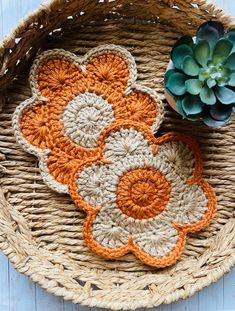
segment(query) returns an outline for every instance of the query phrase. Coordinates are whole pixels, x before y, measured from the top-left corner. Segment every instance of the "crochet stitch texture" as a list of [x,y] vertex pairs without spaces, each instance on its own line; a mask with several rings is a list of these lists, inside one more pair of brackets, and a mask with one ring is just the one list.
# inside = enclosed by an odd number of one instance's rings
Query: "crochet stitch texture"
[[155,138],[153,133],[157,131],[163,119],[163,106],[156,93],[152,90],[136,83],[137,73],[135,61],[128,51],[118,46],[106,45],[94,49],[81,58],[69,52],[58,50],[45,51],[35,59],[30,72],[30,82],[33,96],[18,106],[13,117],[13,126],[16,138],[25,150],[37,156],[42,176],[47,185],[58,192],[69,193],[77,206],[87,214],[83,228],[83,237],[89,247],[98,254],[108,258],[117,258],[129,252],[133,253],[146,264],[157,267],[166,267],[176,262],[184,248],[187,233],[199,231],[208,225],[216,210],[216,197],[211,187],[202,178],[202,162],[199,148],[192,138],[178,133],[171,133]]
[[118,46],[110,45],[105,45],[93,49],[83,57],[78,57],[74,54],[60,49],[45,51],[36,58],[32,66],[29,79],[33,96],[18,106],[13,117],[13,126],[17,140],[25,150],[37,156],[44,181],[50,187],[58,192],[67,193],[68,189],[67,185],[78,167],[84,160],[97,154],[96,142],[101,130],[107,126],[120,120],[131,120],[146,124],[154,131],[158,129],[163,118],[163,106],[156,93],[152,89],[136,84],[137,72],[135,61],[131,54],[126,50]]

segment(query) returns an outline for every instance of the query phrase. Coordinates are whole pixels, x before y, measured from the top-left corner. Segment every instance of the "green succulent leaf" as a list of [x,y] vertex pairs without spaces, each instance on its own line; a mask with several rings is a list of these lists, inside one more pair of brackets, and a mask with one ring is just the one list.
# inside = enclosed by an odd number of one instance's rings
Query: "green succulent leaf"
[[182,107],[182,100],[183,99],[179,98],[176,103],[176,109],[179,114],[184,118],[188,117],[187,116]]
[[216,98],[214,93],[213,90],[206,85],[202,88],[202,89],[200,93],[200,98],[202,102],[208,105],[214,105],[216,102]]
[[183,61],[182,69],[184,72],[186,74],[190,76],[197,76],[199,73],[200,68],[194,59],[190,56],[186,56]]
[[203,82],[209,79],[210,75],[207,71],[201,68],[199,72],[199,77],[198,75],[199,80]]
[[176,108],[178,112],[182,117],[191,121],[197,121],[200,116],[200,114],[189,114],[187,115],[184,110],[182,104],[183,106],[183,100],[185,100],[185,98],[181,98],[177,100],[176,104]]
[[168,80],[172,74],[176,73],[176,70],[174,69],[169,69],[171,70],[167,70],[164,76],[164,83],[165,89],[170,96],[174,97],[174,94],[171,92],[170,91],[167,87]]
[[187,116],[192,115],[198,114],[202,112],[205,104],[201,102],[201,101],[198,96],[186,96],[182,101],[182,108],[185,113]]
[[[225,32],[224,28],[223,23],[222,23],[218,21],[208,21],[204,23],[204,25],[206,24],[211,27],[217,30],[217,31],[219,35],[219,37],[220,37],[224,36]],[[198,28],[203,27],[203,23],[202,25]]]
[[197,43],[203,40],[204,42],[204,40],[208,42],[211,50],[212,51],[216,43],[219,39],[221,37],[224,35],[224,29],[222,24],[218,22],[215,22],[211,21],[209,22],[203,23],[199,28],[196,35],[196,41]]
[[206,41],[199,41],[197,45],[195,47],[194,52],[195,58],[200,65],[205,68],[209,59],[210,55],[210,47],[208,42]]
[[187,117],[187,120],[189,120],[194,122],[199,120],[200,117],[201,119],[201,114],[196,114],[192,115],[188,115]]
[[235,70],[235,52],[231,53],[233,54],[230,54],[225,63],[225,66],[231,70]]
[[205,123],[207,126],[214,127],[220,127],[225,125],[229,120],[228,118],[228,120],[220,121],[214,119],[208,115],[204,115],[203,118],[204,125]]
[[183,45],[185,44],[190,46],[193,47],[194,43],[192,37],[188,35],[185,35],[183,36],[174,44],[173,49],[177,47],[178,46]]
[[195,79],[190,79],[185,82],[185,83],[188,94],[189,93],[193,95],[198,95],[201,91],[203,86],[203,82],[199,81],[201,80]]
[[182,69],[184,58],[187,56],[193,56],[193,51],[191,47],[185,44],[181,45],[180,45],[173,49],[171,54],[171,58],[176,68],[181,69]]
[[172,93],[176,96],[180,96],[185,94],[187,90],[186,91],[185,81],[187,80],[187,76],[184,75],[184,74],[176,72],[176,73],[171,74],[167,81],[166,86],[169,90]]
[[165,88],[165,89],[167,93],[168,94],[172,97],[176,97],[175,96],[168,88]]
[[228,120],[231,116],[232,112],[232,105],[224,105],[220,103],[219,103],[215,105],[210,107],[210,114],[213,119],[220,121]]
[[164,76],[164,81],[165,87],[167,84],[168,80],[172,74],[176,73],[176,70],[174,69],[169,69],[171,70],[167,70]]
[[232,110],[233,113],[235,113],[235,105],[233,105]]
[[215,86],[217,82],[215,81],[217,80],[211,78],[206,81],[208,87],[211,88]]
[[232,52],[234,52],[235,50],[235,29],[230,30],[227,34],[226,32],[225,36],[227,38],[232,42],[233,46]]
[[235,72],[234,72],[232,73],[231,73],[229,78],[228,85],[231,86],[235,87]]
[[226,87],[222,87],[218,86],[215,89],[215,93],[220,102],[226,105],[232,104],[235,103],[235,92],[232,90]]
[[222,78],[217,78],[217,85],[223,87],[228,84],[228,82],[229,78],[227,77],[220,77]]
[[214,64],[223,63],[224,63],[227,58],[229,55],[233,47],[233,45],[230,40],[229,40],[225,38],[221,38],[216,44],[213,52],[212,61]]

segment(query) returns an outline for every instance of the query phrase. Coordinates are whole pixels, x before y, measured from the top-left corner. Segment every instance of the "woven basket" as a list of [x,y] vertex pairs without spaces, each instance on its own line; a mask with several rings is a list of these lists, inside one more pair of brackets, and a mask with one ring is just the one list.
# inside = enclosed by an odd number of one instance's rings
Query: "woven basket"
[[211,225],[205,230],[196,235],[192,234],[188,237],[187,245],[183,255],[176,265],[166,269],[154,269],[142,264],[130,253],[119,260],[107,261],[91,253],[82,240],[81,230],[85,214],[78,210],[67,195],[59,195],[48,188],[42,181],[37,164],[36,158],[24,152],[16,145],[11,126],[11,116],[16,106],[31,95],[27,79],[30,66],[35,55],[40,50],[59,47],[81,55],[100,44],[111,43],[123,46],[129,50],[136,59],[141,83],[155,89],[163,97],[163,76],[169,60],[169,53],[175,40],[186,32],[192,35],[201,23],[210,19],[218,19],[228,28],[232,26],[233,20],[222,11],[206,1],[186,0],[150,0],[146,1],[104,0],[55,0],[43,5],[37,10],[19,23],[17,27],[0,45],[0,101],[2,108],[0,123],[0,166],[1,180],[0,203],[0,248],[9,258],[17,270],[29,276],[50,292],[74,302],[93,307],[104,307],[115,310],[122,309],[128,310],[143,307],[152,307],[191,296],[197,291],[217,280],[233,267],[235,260],[235,222],[234,218],[235,206],[234,184],[235,180],[235,159],[234,155],[235,133],[235,121],[223,128],[213,130],[198,123],[191,123],[183,120],[171,109],[166,105],[166,116],[161,131],[175,130],[193,135],[200,144],[204,159],[204,176],[216,190],[218,201],[218,211]]

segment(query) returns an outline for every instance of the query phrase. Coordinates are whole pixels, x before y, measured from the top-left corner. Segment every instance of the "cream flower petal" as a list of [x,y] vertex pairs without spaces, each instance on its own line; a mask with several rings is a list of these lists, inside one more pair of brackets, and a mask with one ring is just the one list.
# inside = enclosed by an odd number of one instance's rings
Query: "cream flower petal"
[[110,209],[103,208],[97,215],[92,225],[92,233],[93,239],[101,245],[101,246],[113,249],[123,246],[128,243],[128,239],[131,234],[134,243],[144,252],[152,256],[157,257],[162,257],[166,255],[175,248],[177,243],[178,237],[178,231],[173,226],[166,222],[161,220],[151,220],[153,221],[145,220],[145,227],[142,221],[141,226],[141,230],[136,230],[138,225],[132,220],[132,229],[130,222],[128,227],[125,227],[124,223],[121,222],[117,223],[118,210],[113,210],[110,214]]
[[170,224],[163,220],[157,219],[159,220],[154,219],[137,222],[130,218],[124,216],[116,209],[111,210],[107,208],[102,208],[93,222],[92,229],[92,235],[94,240],[98,242],[101,246],[114,249],[128,243],[128,237],[131,235],[133,242],[145,252],[155,257],[161,257],[166,255],[176,247],[178,236],[178,231]]
[[115,162],[123,160],[122,158],[139,156],[140,157],[148,157],[152,155],[152,151],[148,144],[148,140],[144,138],[143,134],[139,132],[133,128],[122,128],[112,133],[106,138],[105,143],[104,152],[105,158],[109,159]]
[[165,256],[169,253],[176,247],[178,238],[178,231],[171,225],[166,222],[157,222],[157,226],[154,226],[154,230],[148,227],[144,232],[140,233],[132,234],[133,242],[142,249],[141,250],[151,256],[159,258]]
[[93,222],[92,227],[92,235],[94,240],[98,242],[101,246],[113,249],[124,245],[128,243],[129,234],[128,231],[123,228],[116,225],[115,220],[110,217],[109,212],[108,210],[101,209]]
[[[86,167],[80,174],[77,180],[77,190],[83,199],[89,204],[93,207],[97,207],[106,203],[109,204],[110,202],[110,191],[115,192],[115,176],[107,165],[103,164],[93,164],[93,165]],[[111,180],[113,180],[113,187],[112,185]]]
[[[189,146],[182,141],[171,141],[163,144],[159,146],[158,152],[154,159],[155,163],[158,163],[158,166],[162,167],[166,174],[170,172],[173,172],[177,174],[185,180],[186,179],[191,178],[195,167],[195,157],[192,151]],[[172,176],[173,179],[176,176]]]
[[[110,128],[103,136],[102,146],[105,151],[103,155],[105,159],[111,160],[111,163],[105,161],[103,164],[94,164],[84,169],[87,173],[82,176],[83,182],[79,182],[84,188],[92,186],[93,195],[97,198],[94,202],[89,196],[92,194],[82,191],[83,200],[80,199],[81,194],[73,191],[75,202],[80,203],[82,209],[88,213],[84,226],[84,238],[90,248],[100,255],[110,258],[117,258],[124,255],[128,252],[132,252],[143,262],[156,267],[164,267],[173,264],[180,256],[184,248],[187,233],[198,231],[206,227],[214,214],[216,209],[216,199],[213,190],[201,177],[202,166],[200,152],[196,143],[182,134],[172,133],[163,136],[155,140],[147,131],[139,131],[139,127],[133,122],[133,127],[123,126],[120,131],[120,126]],[[95,183],[91,180],[100,180],[100,184]],[[92,205],[87,207],[84,200]],[[98,201],[97,192],[102,199]],[[186,168],[180,170],[185,163]]]
[[117,207],[115,202],[111,203],[113,204],[108,205],[105,204],[103,208],[102,209],[102,214],[107,213],[112,221],[112,222],[116,224],[116,226],[121,228],[126,231],[130,234],[137,234],[142,233],[149,230],[153,231],[158,230],[159,223],[165,222],[171,224],[171,219],[167,213],[165,212],[162,213],[153,218],[147,219],[135,219],[126,215]]
[[201,187],[197,184],[189,185],[182,182],[181,184],[177,183],[178,184],[172,184],[171,198],[169,202],[166,207],[167,212],[167,216],[174,222],[180,224],[191,224],[201,220],[205,214],[208,208],[208,200],[204,192]]

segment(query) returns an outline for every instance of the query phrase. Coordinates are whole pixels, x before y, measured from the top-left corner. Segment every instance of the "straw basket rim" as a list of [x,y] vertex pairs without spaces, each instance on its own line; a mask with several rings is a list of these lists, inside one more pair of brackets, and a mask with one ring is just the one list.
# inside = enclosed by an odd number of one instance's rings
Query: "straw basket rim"
[[[226,223],[221,225],[220,229],[214,238],[217,246],[211,245],[205,246],[204,257],[191,259],[190,264],[198,263],[202,266],[209,262],[207,268],[198,274],[188,274],[184,285],[175,284],[176,280],[172,277],[171,289],[164,296],[159,294],[155,279],[151,275],[151,270],[147,271],[149,279],[146,286],[143,285],[145,281],[145,271],[141,271],[137,274],[126,272],[133,275],[133,282],[140,284],[135,287],[131,286],[126,288],[114,280],[111,288],[98,289],[93,281],[97,277],[102,278],[99,269],[92,267],[80,266],[62,251],[54,251],[43,247],[39,247],[36,239],[32,238],[26,219],[8,200],[7,189],[3,187],[0,191],[0,248],[19,272],[23,273],[39,284],[49,292],[68,300],[91,307],[98,307],[116,310],[133,310],[137,308],[148,308],[157,306],[163,303],[168,303],[189,297],[198,291],[216,281],[231,269],[235,264],[234,242],[235,238],[235,217],[230,217]],[[4,105],[10,92],[9,85],[28,60],[25,56],[28,49],[24,51],[19,47],[17,38],[29,38],[35,31],[33,24],[37,28],[42,20],[49,22],[51,14],[62,7],[65,1],[57,0],[50,0],[49,2],[41,4],[39,8],[21,20],[17,26],[0,43],[0,105]],[[196,10],[201,10],[206,14],[223,22],[227,28],[235,26],[235,20],[215,5],[213,1],[199,0],[174,0],[157,0],[156,2],[172,8],[178,2],[184,9],[192,4],[197,5]],[[111,7],[113,2],[125,3],[125,0],[114,0],[103,4]],[[0,163],[0,173],[4,175],[7,169]],[[158,273],[160,278],[164,279],[164,271],[168,272],[168,268]],[[71,275],[75,270],[77,274],[77,285]],[[180,262],[175,268],[175,271],[184,269]],[[66,0],[68,5],[78,2],[75,0]],[[93,0],[84,0],[79,3],[85,2],[93,4]],[[33,57],[34,51],[29,50],[29,56]],[[5,160],[0,152],[0,161]],[[105,271],[101,269],[105,279],[106,277]],[[132,0],[134,4],[142,1]],[[16,59],[20,59],[19,67]],[[150,0],[149,3],[154,3],[154,0]],[[64,282],[60,282],[64,277]],[[49,28],[45,31],[49,32]]]

